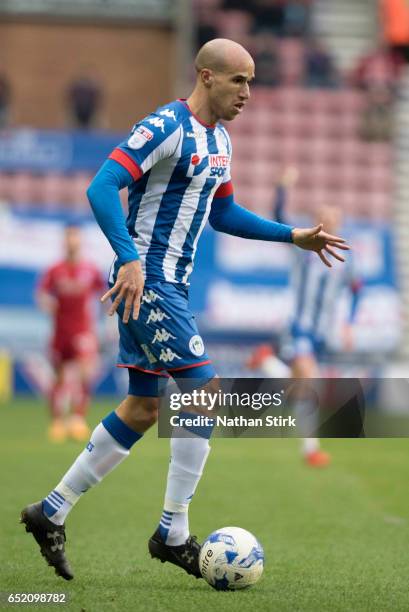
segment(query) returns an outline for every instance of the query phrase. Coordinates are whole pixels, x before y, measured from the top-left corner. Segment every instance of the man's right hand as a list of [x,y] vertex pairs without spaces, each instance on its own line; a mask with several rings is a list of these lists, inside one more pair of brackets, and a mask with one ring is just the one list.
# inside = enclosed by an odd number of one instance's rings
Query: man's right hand
[[111,317],[117,310],[121,302],[125,300],[124,312],[122,318],[123,323],[128,323],[130,316],[131,310],[133,310],[133,320],[138,319],[141,300],[143,294],[144,282],[144,277],[140,260],[135,260],[122,265],[119,269],[116,282],[113,287],[102,296],[101,301],[103,303],[107,301],[111,296],[116,295],[108,312]]

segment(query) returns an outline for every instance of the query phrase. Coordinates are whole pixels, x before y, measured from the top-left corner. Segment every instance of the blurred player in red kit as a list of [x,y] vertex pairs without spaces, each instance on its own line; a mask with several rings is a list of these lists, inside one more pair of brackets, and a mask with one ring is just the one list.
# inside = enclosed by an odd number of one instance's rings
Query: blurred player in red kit
[[[78,440],[86,440],[89,436],[89,429],[85,419],[90,397],[90,388],[98,363],[98,344],[95,328],[93,312],[93,297],[105,287],[105,282],[97,268],[92,262],[83,259],[81,255],[81,229],[75,225],[68,225],[65,230],[65,258],[47,270],[40,281],[37,297],[40,308],[49,314],[53,319],[53,334],[50,347],[51,358],[55,373],[55,379],[51,389],[49,398],[51,418],[49,437],[52,441],[61,442],[68,436]],[[69,399],[71,410],[69,419],[65,420],[65,409]]]

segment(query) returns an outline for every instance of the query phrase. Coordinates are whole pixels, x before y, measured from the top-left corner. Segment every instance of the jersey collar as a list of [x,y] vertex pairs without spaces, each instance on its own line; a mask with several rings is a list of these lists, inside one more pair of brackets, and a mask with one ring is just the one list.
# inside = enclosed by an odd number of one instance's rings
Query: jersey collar
[[214,129],[216,126],[216,124],[208,124],[203,121],[192,111],[187,103],[187,99],[178,99],[178,103],[179,101],[189,112],[201,125],[207,128]]

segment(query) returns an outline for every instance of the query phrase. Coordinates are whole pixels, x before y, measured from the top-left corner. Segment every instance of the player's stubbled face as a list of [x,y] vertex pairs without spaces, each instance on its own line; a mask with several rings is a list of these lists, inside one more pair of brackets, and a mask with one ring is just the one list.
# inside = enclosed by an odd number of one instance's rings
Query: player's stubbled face
[[229,121],[233,119],[241,113],[250,96],[250,90],[249,85],[254,77],[254,63],[249,63],[246,65],[229,71],[214,73],[214,80],[210,92],[211,105],[214,112],[219,118]]

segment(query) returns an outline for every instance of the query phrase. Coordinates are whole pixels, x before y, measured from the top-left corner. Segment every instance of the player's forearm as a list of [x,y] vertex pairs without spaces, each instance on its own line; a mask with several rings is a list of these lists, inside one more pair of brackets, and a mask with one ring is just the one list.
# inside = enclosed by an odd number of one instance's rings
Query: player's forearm
[[87,191],[87,195],[92,209],[96,219],[103,232],[111,245],[119,260],[122,264],[131,261],[139,259],[137,250],[128,232],[119,196],[119,190],[126,186],[131,182],[131,178],[127,171],[114,161],[108,160],[104,164],[91,183]]
[[287,242],[292,242],[292,227],[290,226],[265,219],[246,209],[235,203],[232,196],[222,198],[215,198],[213,202],[209,220],[210,224],[215,230],[244,238],[268,241]]
[[273,216],[276,221],[280,223],[285,223],[286,221],[285,213],[286,197],[286,190],[283,185],[279,184],[276,188],[274,205],[273,210]]

